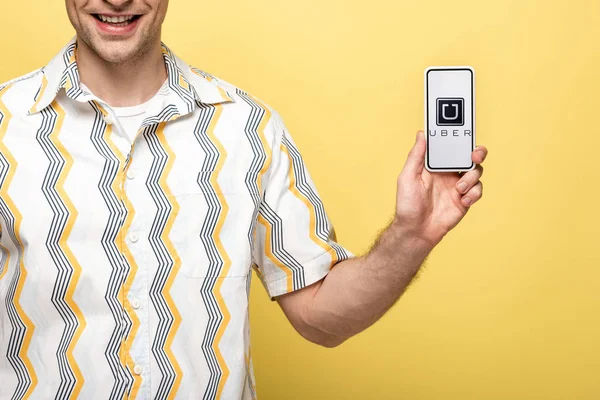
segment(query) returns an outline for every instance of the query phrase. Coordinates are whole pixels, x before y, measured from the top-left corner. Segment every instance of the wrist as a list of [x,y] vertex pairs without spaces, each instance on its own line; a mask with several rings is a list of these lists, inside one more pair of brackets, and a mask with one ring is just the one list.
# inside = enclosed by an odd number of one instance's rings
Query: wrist
[[430,253],[439,242],[429,239],[426,234],[415,228],[408,223],[396,217],[395,217],[389,228],[390,233],[396,238],[396,240],[402,243],[413,251],[413,252],[425,254],[425,256]]

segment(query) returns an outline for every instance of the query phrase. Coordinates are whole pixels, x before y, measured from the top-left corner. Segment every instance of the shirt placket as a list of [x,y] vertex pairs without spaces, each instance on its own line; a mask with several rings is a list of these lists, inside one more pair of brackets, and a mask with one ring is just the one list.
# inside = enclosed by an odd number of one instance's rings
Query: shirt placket
[[[151,347],[148,310],[149,304],[148,273],[143,262],[139,264],[136,260],[143,260],[136,248],[143,234],[140,224],[134,220],[134,210],[129,199],[128,193],[137,190],[141,190],[133,162],[136,142],[144,127],[140,128],[133,143],[129,143],[122,125],[115,114],[107,104],[96,103],[106,125],[112,127],[112,132],[116,133],[120,143],[115,143],[121,153],[127,155],[122,161],[116,178],[118,190],[117,197],[126,211],[125,216],[120,222],[120,229],[117,241],[124,273],[120,298],[124,313],[123,318],[129,317],[131,328],[124,330],[121,345],[120,358],[123,366],[127,368],[133,379],[127,389],[127,398],[150,398],[150,389]],[[132,353],[133,338],[140,343],[136,348],[146,350]]]

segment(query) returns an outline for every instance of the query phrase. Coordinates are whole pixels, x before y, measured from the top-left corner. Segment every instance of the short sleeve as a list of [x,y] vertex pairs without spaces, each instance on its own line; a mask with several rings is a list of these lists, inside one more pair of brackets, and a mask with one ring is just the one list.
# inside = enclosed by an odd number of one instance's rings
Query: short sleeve
[[264,181],[264,190],[257,218],[253,251],[254,266],[271,299],[303,288],[324,278],[335,264],[355,256],[337,243],[334,230],[300,153],[279,115],[273,112],[274,141],[271,151],[272,159]]

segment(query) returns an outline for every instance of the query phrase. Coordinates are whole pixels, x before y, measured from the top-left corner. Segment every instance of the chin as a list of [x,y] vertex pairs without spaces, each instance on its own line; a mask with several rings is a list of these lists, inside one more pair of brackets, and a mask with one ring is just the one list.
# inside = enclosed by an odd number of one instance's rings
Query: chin
[[133,56],[129,54],[124,54],[118,53],[120,54],[113,54],[101,55],[101,58],[105,61],[112,64],[121,64],[129,61],[133,59]]
[[97,54],[105,61],[109,63],[117,64],[127,62],[133,59],[138,52],[135,46],[125,46],[121,43],[108,41],[95,48]]

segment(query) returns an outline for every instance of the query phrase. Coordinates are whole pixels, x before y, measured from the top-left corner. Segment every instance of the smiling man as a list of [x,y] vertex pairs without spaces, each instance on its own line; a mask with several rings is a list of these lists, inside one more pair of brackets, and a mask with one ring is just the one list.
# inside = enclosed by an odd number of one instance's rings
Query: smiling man
[[336,346],[375,323],[404,292],[429,252],[456,226],[481,195],[481,165],[488,151],[481,146],[471,155],[478,168],[465,174],[431,174],[424,169],[425,140],[421,131],[398,179],[395,217],[368,254],[356,258],[334,241],[333,229],[300,154],[279,115],[255,97],[180,60],[161,41],[161,27],[167,11],[168,0],[66,0],[67,12],[78,35],[45,67],[0,87],[0,399],[217,399],[256,399],[249,339],[248,300],[251,272],[254,267],[272,299],[276,299],[294,328],[308,340],[326,347]]

